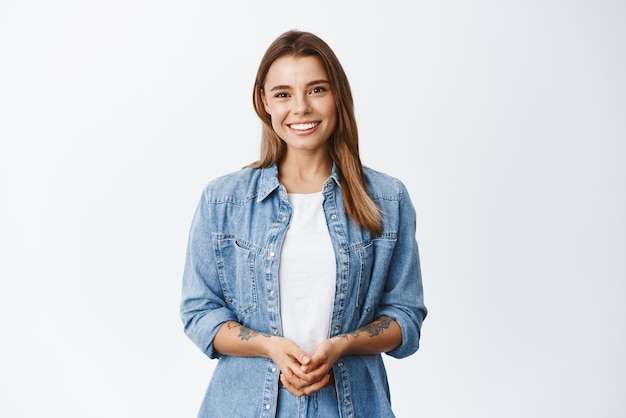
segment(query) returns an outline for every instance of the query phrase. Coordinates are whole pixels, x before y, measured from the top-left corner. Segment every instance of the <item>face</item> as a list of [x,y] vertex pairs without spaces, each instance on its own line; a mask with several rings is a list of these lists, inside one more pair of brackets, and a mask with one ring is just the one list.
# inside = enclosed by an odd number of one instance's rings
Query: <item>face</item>
[[327,74],[320,59],[314,56],[305,57],[283,56],[272,63],[267,74],[262,96],[265,109],[271,116],[272,126],[278,136],[287,144],[287,153],[295,152],[312,154],[326,152],[326,143],[336,127],[337,121],[336,105]]

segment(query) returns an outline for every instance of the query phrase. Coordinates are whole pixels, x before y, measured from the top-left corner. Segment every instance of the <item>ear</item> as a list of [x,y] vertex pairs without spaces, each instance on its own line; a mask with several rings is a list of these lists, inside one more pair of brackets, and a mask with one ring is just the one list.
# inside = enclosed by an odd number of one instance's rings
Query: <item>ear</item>
[[266,112],[271,115],[271,114],[268,102],[264,90],[262,90],[260,91],[261,95],[261,98]]

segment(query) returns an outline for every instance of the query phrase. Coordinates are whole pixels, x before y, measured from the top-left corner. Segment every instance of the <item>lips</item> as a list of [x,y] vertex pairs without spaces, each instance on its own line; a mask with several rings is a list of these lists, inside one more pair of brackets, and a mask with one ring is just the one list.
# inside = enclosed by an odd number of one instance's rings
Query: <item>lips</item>
[[308,123],[299,123],[289,124],[288,126],[292,129],[298,131],[304,131],[309,130],[314,128],[320,124],[320,122],[310,122]]

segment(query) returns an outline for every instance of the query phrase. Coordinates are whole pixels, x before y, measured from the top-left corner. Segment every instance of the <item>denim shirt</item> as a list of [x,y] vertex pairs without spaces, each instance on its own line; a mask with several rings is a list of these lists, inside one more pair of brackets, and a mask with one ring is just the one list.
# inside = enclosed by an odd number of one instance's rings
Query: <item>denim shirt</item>
[[[275,417],[280,370],[271,359],[256,357],[235,357],[222,355],[214,350],[213,340],[221,325],[227,321],[234,321],[259,332],[282,336],[279,297],[278,265],[281,248],[292,214],[286,190],[279,181],[276,165],[268,168],[247,168],[221,177],[209,183],[204,190],[192,221],[182,287],[181,316],[187,336],[210,358],[219,358],[199,413],[199,417]],[[402,330],[402,344],[386,354],[398,358],[409,356],[418,350],[421,324],[427,313],[424,302],[416,233],[416,215],[405,186],[397,179],[368,168],[364,170],[367,189],[383,214],[383,233],[376,235],[354,223],[346,214],[337,173],[334,166],[331,175],[323,186],[323,207],[336,259],[336,289],[329,337],[353,331],[384,315],[394,318]],[[341,417],[393,417],[386,371],[381,355],[346,356],[340,358],[333,367]]]

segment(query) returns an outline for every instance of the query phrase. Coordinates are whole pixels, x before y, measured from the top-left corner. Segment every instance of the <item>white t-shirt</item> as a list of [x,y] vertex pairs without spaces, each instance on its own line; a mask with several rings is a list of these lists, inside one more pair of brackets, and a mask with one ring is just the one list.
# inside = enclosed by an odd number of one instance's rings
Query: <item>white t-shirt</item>
[[320,192],[309,194],[288,194],[288,198],[293,208],[292,220],[285,236],[280,255],[279,275],[280,310],[284,336],[293,340],[305,351],[311,354],[319,343],[328,338],[334,302],[336,275],[336,260],[322,205],[324,195]]

